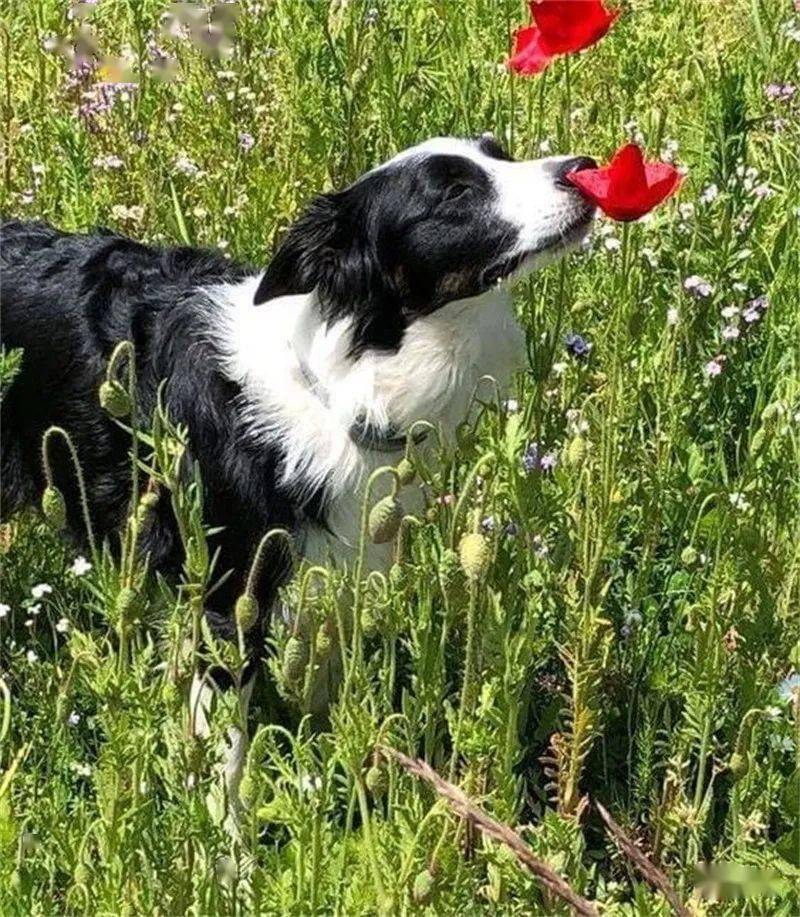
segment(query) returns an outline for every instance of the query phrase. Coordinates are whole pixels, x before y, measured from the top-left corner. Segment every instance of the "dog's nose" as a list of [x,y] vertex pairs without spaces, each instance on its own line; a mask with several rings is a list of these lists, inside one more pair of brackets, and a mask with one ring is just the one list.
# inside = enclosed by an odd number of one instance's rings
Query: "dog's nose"
[[566,176],[571,173],[588,169],[597,169],[597,162],[592,157],[584,156],[573,157],[557,164],[555,168],[555,176],[557,184],[570,188],[575,187],[565,181]]

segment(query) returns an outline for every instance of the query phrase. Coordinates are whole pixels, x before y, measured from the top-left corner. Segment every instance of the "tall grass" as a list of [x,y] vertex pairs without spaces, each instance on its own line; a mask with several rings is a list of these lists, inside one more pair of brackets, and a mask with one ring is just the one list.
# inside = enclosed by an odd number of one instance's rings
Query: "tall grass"
[[[3,524],[0,641],[0,911],[4,913],[315,914],[432,913],[559,913],[588,906],[610,914],[795,914],[800,912],[800,434],[800,90],[800,17],[789,0],[633,0],[603,43],[532,81],[513,78],[503,67],[511,29],[527,16],[519,0],[244,2],[237,18],[222,3],[190,25],[161,21],[162,0],[74,5],[56,0],[3,3],[3,211],[81,230],[101,223],[147,239],[222,246],[233,257],[261,264],[304,201],[428,135],[496,132],[520,158],[548,150],[608,156],[627,134],[689,169],[679,200],[625,231],[601,222],[590,249],[520,285],[517,306],[528,335],[529,366],[507,402],[481,386],[476,422],[461,431],[457,453],[413,465],[427,501],[426,514],[401,525],[391,570],[297,568],[270,633],[271,654],[254,703],[239,833],[224,827],[230,805],[218,776],[220,744],[243,715],[232,692],[218,698],[209,739],[194,738],[187,692],[197,652],[207,652],[238,679],[244,663],[240,645],[216,643],[203,629],[203,597],[220,574],[207,547],[201,480],[176,473],[186,438],[162,409],[135,437],[142,471],[121,551],[76,549],[30,513]],[[136,545],[155,494],[173,503],[187,551],[182,582],[167,582],[148,568]],[[106,69],[72,70],[60,51],[79,28],[96,42]],[[588,358],[575,359],[563,344],[570,332],[592,343]],[[3,358],[1,385],[12,384],[18,353]],[[110,379],[124,387],[130,362],[122,353]],[[109,92],[96,86],[109,76],[135,83]],[[327,679],[343,686],[326,714]]]

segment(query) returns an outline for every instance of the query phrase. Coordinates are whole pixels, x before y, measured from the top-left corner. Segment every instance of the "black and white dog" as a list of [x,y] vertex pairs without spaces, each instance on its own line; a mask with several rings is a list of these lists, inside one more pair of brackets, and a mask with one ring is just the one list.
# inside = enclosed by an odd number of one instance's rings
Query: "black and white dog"
[[[6,222],[2,229],[2,343],[25,350],[22,367],[2,405],[2,486],[6,512],[39,499],[44,485],[40,454],[42,434],[52,423],[65,427],[73,437],[87,477],[91,516],[100,536],[112,533],[125,519],[130,479],[129,436],[99,408],[97,390],[113,347],[126,338],[136,346],[141,414],[149,417],[162,379],[170,417],[188,428],[192,453],[203,473],[207,524],[223,528],[213,541],[221,549],[217,574],[235,571],[210,598],[209,621],[223,636],[235,633],[232,610],[258,540],[271,527],[286,526],[296,535],[303,554],[316,563],[347,554],[356,542],[362,486],[369,472],[403,450],[405,430],[417,419],[431,420],[448,434],[463,420],[477,379],[490,373],[502,386],[522,361],[524,345],[505,280],[552,260],[585,237],[595,211],[563,177],[595,162],[580,156],[514,162],[489,135],[477,140],[436,138],[403,152],[342,191],[317,197],[290,229],[265,272],[230,263],[219,254],[187,248],[158,249],[111,233],[65,234],[40,223]],[[165,500],[144,547],[156,568],[178,567],[181,559],[175,524]],[[55,481],[67,495],[70,524],[81,530],[73,477],[65,460],[56,464]],[[269,557],[256,595],[264,619],[280,584]]]

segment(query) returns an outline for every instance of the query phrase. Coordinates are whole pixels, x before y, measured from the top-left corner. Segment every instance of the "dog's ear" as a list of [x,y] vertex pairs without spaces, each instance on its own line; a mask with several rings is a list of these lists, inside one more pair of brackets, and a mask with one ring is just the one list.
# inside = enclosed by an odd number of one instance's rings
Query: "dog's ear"
[[336,232],[338,207],[334,195],[321,195],[313,200],[305,212],[292,224],[267,268],[255,294],[254,304],[259,305],[271,299],[286,295],[309,293],[318,285],[333,255],[332,244]]
[[293,224],[268,267],[255,294],[254,304],[258,305],[281,295],[309,293],[316,289],[322,315],[329,322],[348,317],[353,319],[353,345],[356,350],[367,343],[388,348],[397,344],[405,323],[399,292],[378,251],[384,242],[370,217],[369,198],[364,192],[364,186],[360,184],[341,192],[317,197],[302,216]]

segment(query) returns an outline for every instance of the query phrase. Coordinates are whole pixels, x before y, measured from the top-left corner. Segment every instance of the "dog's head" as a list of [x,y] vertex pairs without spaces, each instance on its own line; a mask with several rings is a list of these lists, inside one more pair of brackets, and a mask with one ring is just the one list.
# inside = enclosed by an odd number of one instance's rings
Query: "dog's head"
[[489,135],[475,141],[439,137],[409,149],[368,173],[342,192],[320,195],[290,229],[257,289],[256,305],[278,296],[316,291],[323,316],[330,321],[348,317],[353,318],[353,348],[398,346],[405,328],[413,320],[454,301],[477,296],[512,275],[541,266],[580,241],[587,231],[595,210],[564,177],[571,171],[596,165],[588,157],[558,157],[516,162]]

